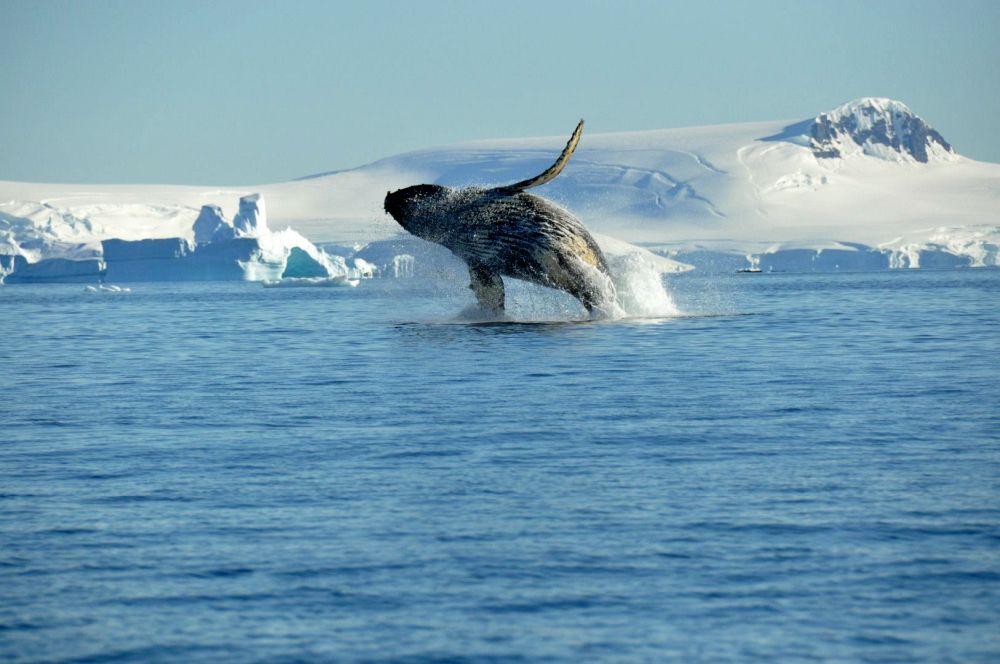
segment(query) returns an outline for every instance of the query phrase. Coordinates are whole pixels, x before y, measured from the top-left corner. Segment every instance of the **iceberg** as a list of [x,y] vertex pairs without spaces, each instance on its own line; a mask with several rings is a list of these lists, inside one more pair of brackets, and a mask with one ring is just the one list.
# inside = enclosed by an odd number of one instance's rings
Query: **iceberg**
[[299,246],[292,246],[285,264],[285,268],[281,275],[282,279],[295,278],[325,278],[330,276],[330,270],[318,260],[314,258],[309,253]]
[[[302,235],[291,229],[273,232],[267,226],[263,196],[254,194],[240,198],[239,229],[227,222],[221,208],[216,205],[203,205],[194,222],[182,236],[125,239],[114,237],[96,240],[85,232],[94,233],[94,225],[70,212],[49,206],[23,206],[18,210],[38,217],[40,209],[48,214],[47,223],[41,226],[30,217],[16,217],[9,214],[4,218],[6,234],[0,236],[12,253],[0,265],[0,273],[6,283],[98,281],[106,279],[113,282],[235,280],[260,281],[288,278],[325,278],[347,275],[348,269],[343,257],[327,255]],[[75,237],[88,242],[68,243],[68,237]]]
[[24,256],[18,255],[0,254],[0,283],[4,283],[6,276],[18,269],[23,267],[28,263]]
[[168,238],[164,239],[150,239],[131,241],[116,239],[103,240],[101,244],[104,259],[113,262],[124,262],[140,260],[168,260],[183,257],[189,254],[192,250],[188,242],[181,238]]
[[234,280],[255,281],[274,280],[286,277],[327,277],[346,274],[346,266],[332,258],[324,256],[302,237],[293,231],[271,234],[261,237],[237,237],[229,240],[205,243],[192,248],[181,238],[136,241],[108,240],[103,242],[108,269],[107,279],[117,282],[148,281],[227,281]]
[[263,287],[268,288],[291,288],[314,287],[356,287],[360,284],[360,279],[353,279],[343,276],[337,276],[335,277],[295,278],[284,278],[274,281],[265,281],[261,282]]
[[196,244],[227,241],[233,239],[236,235],[236,230],[225,218],[221,208],[216,205],[203,205],[193,226],[194,240]]
[[257,193],[242,197],[239,201],[239,211],[233,220],[233,226],[238,236],[254,236],[265,234],[269,231],[267,224],[266,211],[263,198]]
[[287,228],[281,231],[267,232],[257,237],[263,256],[280,261],[284,267],[281,275],[289,277],[342,276],[347,274],[348,270],[344,257],[336,255],[329,255],[302,235],[291,228]]
[[74,260],[59,258],[52,258],[32,263],[22,263],[15,270],[4,277],[5,284],[52,283],[96,283],[102,281],[108,268],[106,264],[102,259]]
[[[183,238],[169,238],[131,241],[113,239],[102,242],[107,268],[107,279],[113,282],[170,281],[242,280],[246,277],[246,266],[257,261],[260,251],[256,240],[252,238],[238,238],[224,242],[204,244],[193,249]],[[280,271],[280,264],[268,265],[271,272]]]

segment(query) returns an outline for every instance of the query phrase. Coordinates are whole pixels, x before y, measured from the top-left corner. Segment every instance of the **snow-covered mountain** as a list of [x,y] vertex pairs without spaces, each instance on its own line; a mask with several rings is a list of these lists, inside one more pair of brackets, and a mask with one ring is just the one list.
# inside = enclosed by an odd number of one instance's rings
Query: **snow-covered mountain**
[[[696,266],[724,268],[752,264],[779,269],[872,269],[892,267],[994,265],[1000,261],[1000,164],[978,162],[960,156],[936,130],[899,101],[864,97],[804,121],[783,121],[605,134],[585,132],[575,156],[560,178],[534,192],[553,199],[576,213],[591,230],[645,246]],[[402,154],[351,170],[313,176],[296,181],[239,188],[120,185],[71,185],[0,182],[0,254],[19,246],[21,253],[71,254],[105,237],[173,237],[189,235],[202,204],[225,206],[249,193],[260,193],[266,200],[271,225],[291,225],[313,241],[353,245],[391,238],[401,230],[381,209],[385,191],[420,182],[454,185],[493,185],[521,180],[546,168],[565,144],[566,135],[543,138],[487,140]]]
[[846,158],[861,154],[892,161],[914,161],[925,163],[932,161],[953,161],[956,156],[954,150],[941,135],[901,102],[883,98],[870,98],[847,103],[829,112],[820,114],[808,127],[812,150],[818,158],[835,159]]

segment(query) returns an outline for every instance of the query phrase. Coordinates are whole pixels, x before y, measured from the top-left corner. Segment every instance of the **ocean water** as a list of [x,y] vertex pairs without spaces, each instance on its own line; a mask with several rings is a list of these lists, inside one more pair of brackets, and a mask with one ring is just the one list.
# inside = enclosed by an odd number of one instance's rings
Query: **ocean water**
[[264,289],[256,284],[135,284],[129,294],[88,294],[79,286],[0,287],[2,394],[0,411],[0,659],[7,661],[469,661],[999,661],[1000,644],[1000,270],[820,275],[777,274],[670,277],[667,286],[682,316],[599,322],[470,323],[457,316],[462,298],[397,282],[371,281],[356,289]]

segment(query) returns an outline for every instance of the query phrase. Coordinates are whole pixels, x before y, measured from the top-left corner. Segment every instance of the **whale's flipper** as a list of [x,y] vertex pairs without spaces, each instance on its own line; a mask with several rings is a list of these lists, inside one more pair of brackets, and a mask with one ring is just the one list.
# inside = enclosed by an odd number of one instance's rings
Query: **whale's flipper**
[[502,278],[499,274],[481,266],[470,265],[469,270],[471,282],[470,287],[473,291],[480,306],[485,309],[498,312],[504,310],[505,294]]
[[510,195],[527,189],[545,184],[557,177],[569,161],[579,142],[584,124],[583,120],[581,119],[561,154],[552,166],[542,173],[532,178],[514,184],[496,188],[494,191],[503,195]]

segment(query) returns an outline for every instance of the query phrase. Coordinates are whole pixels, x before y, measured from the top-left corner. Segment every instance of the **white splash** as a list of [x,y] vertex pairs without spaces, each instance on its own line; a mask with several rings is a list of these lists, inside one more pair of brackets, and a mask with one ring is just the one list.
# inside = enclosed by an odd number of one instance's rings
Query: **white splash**
[[638,252],[608,257],[609,265],[616,290],[618,304],[626,318],[660,318],[676,316],[681,314],[666,289],[664,282],[664,275],[657,265]]
[[126,287],[121,287],[114,285],[109,285],[101,284],[97,286],[87,286],[84,288],[84,292],[89,293],[100,293],[123,294],[131,293],[131,289]]

